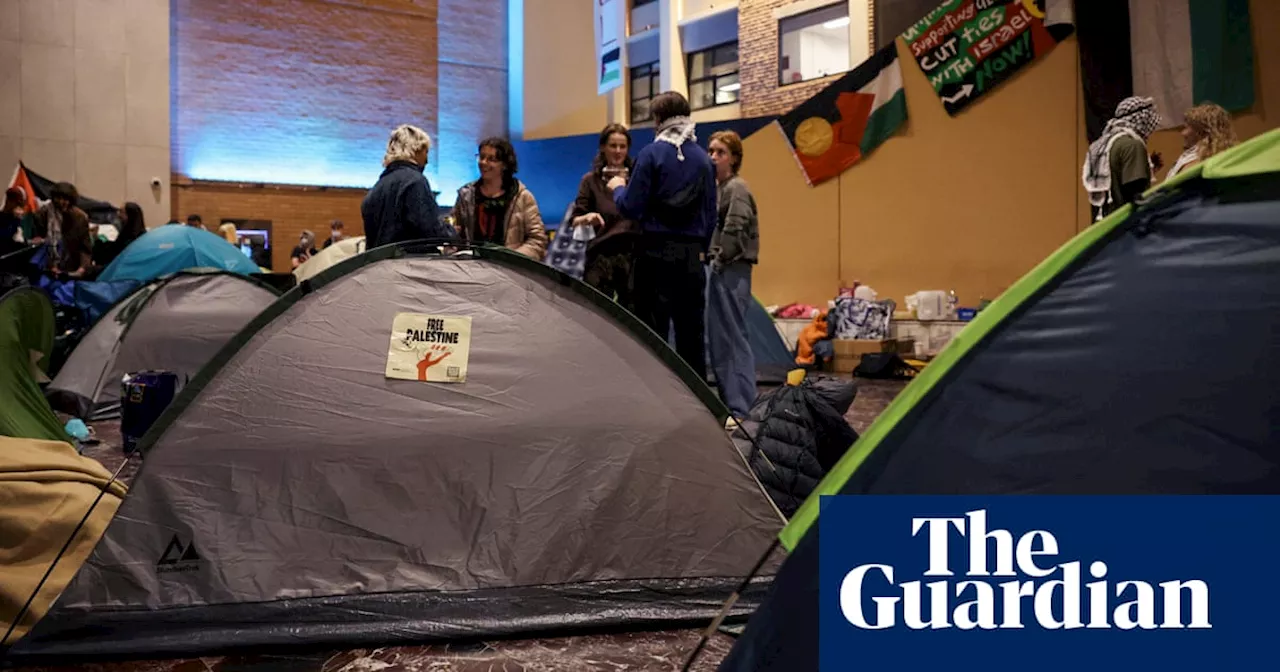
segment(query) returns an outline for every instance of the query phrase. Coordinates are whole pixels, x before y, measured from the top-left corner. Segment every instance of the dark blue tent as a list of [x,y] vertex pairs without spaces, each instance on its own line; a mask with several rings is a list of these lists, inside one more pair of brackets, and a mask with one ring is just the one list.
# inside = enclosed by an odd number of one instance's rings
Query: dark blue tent
[[785,382],[787,372],[798,367],[794,360],[794,356],[788,349],[772,318],[758,300],[753,300],[750,305],[746,314],[747,334],[754,356],[757,373],[757,381],[761,383],[778,384]]
[[[818,670],[818,504],[820,495],[978,494],[1280,494],[1280,281],[1280,133],[1279,129],[1215,157],[1081,233],[990,305],[928,366],[860,438],[779,535],[789,555],[765,599],[720,670]],[[902,651],[903,668],[911,668],[911,651]]]

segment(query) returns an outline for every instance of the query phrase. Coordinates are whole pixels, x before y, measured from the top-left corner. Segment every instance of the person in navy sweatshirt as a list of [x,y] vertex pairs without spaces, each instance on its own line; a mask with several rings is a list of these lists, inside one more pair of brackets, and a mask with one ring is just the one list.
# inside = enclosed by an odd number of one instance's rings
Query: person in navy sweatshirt
[[636,315],[665,340],[674,329],[676,351],[701,377],[706,378],[704,322],[706,276],[703,265],[717,222],[717,193],[715,168],[706,151],[698,145],[688,99],[676,92],[663,92],[653,99],[651,109],[656,125],[656,140],[640,151],[628,180],[618,176],[607,183],[622,216],[639,223],[641,234],[634,267],[633,299]]

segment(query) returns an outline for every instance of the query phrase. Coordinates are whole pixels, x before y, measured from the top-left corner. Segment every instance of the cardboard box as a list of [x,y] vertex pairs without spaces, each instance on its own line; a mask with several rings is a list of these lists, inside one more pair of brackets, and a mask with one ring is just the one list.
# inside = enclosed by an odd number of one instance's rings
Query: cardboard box
[[827,363],[825,370],[832,373],[845,374],[850,374],[860,365],[863,355],[871,353],[893,352],[905,357],[909,356],[914,357],[914,339],[858,340],[847,340],[833,339],[832,343],[836,354],[833,359]]
[[832,343],[836,357],[849,356],[860,358],[862,354],[882,352],[898,352],[897,341],[893,339],[877,340],[853,340],[833,339]]
[[860,365],[862,355],[841,355],[837,354],[827,365],[828,372],[840,374],[851,374]]

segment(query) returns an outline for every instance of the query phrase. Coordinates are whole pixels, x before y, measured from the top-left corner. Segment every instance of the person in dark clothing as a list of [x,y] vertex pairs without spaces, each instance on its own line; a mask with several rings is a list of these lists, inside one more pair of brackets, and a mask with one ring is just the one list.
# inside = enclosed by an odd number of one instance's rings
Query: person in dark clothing
[[0,255],[21,249],[25,246],[16,240],[17,235],[21,229],[23,217],[25,213],[25,195],[21,188],[13,187],[5,191],[3,208],[0,212]]
[[636,223],[621,216],[606,182],[616,176],[627,177],[634,164],[629,154],[631,139],[627,128],[617,123],[605,126],[600,135],[599,150],[591,169],[581,180],[577,197],[570,215],[572,226],[591,225],[597,234],[587,243],[584,281],[612,298],[629,311],[634,309],[631,293],[632,268],[637,234]]
[[656,124],[656,140],[639,153],[629,179],[615,176],[608,184],[621,216],[637,221],[643,234],[635,262],[633,300],[637,316],[664,338],[674,329],[676,351],[705,380],[705,273],[703,265],[717,222],[716,171],[706,151],[697,145],[688,99],[676,92],[665,92],[654,98],[650,108]]
[[1160,124],[1161,118],[1153,99],[1134,96],[1126,99],[1118,105],[1115,116],[1106,126],[1101,137],[1090,146],[1085,162],[1083,180],[1098,220],[1135,201],[1151,186],[1153,173],[1160,168],[1162,162],[1158,154],[1152,157],[1148,156],[1147,140]]
[[127,202],[119,211],[118,229],[119,233],[114,241],[100,241],[94,245],[93,256],[95,265],[104,267],[108,265],[132,242],[147,232],[143,212],[140,206],[134,202]]
[[331,236],[327,239],[323,245],[323,249],[328,249],[332,244],[341,240],[345,237],[344,224],[341,220],[336,219],[331,221]]
[[392,131],[383,160],[384,171],[361,205],[367,248],[373,248],[392,243],[424,239],[454,239],[455,231],[440,221],[437,204],[428,181],[423,172],[428,160],[430,138],[424,130],[408,125],[403,125]]
[[33,243],[44,244],[48,247],[47,265],[50,270],[79,278],[89,271],[92,265],[92,242],[88,217],[86,213],[75,205],[80,198],[76,187],[68,183],[57,183],[51,191],[51,202],[41,207],[36,214],[33,229]]
[[315,247],[315,234],[309,230],[303,230],[300,235],[299,244],[292,249],[291,254],[291,266],[294,270],[307,261],[318,252]]

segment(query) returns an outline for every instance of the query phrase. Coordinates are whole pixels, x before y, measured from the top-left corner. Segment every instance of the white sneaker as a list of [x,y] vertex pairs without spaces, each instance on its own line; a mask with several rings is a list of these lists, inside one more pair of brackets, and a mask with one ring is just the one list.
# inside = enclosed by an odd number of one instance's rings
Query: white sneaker
[[731,416],[726,419],[725,423],[725,427],[726,431],[732,432],[738,428],[739,424],[737,420]]

